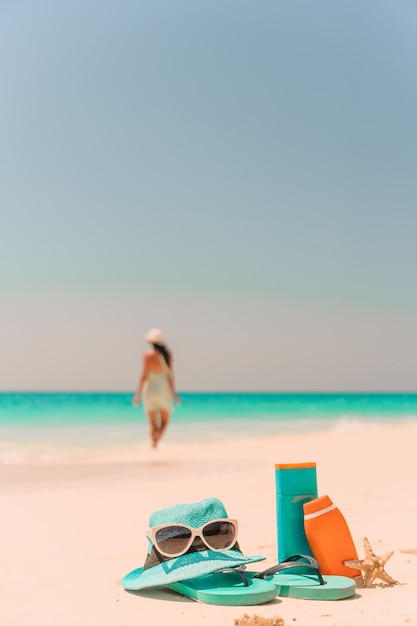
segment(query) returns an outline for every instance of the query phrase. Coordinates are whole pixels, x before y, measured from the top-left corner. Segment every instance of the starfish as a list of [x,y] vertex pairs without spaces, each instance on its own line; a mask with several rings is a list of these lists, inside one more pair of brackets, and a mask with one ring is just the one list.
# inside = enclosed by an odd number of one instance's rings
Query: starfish
[[374,581],[378,579],[387,584],[390,585],[398,584],[399,583],[386,573],[384,567],[386,563],[393,554],[393,551],[387,553],[381,556],[377,557],[371,547],[368,539],[366,537],[363,539],[365,554],[365,558],[361,560],[348,560],[344,561],[344,564],[349,567],[360,569],[363,572],[362,587],[369,587]]

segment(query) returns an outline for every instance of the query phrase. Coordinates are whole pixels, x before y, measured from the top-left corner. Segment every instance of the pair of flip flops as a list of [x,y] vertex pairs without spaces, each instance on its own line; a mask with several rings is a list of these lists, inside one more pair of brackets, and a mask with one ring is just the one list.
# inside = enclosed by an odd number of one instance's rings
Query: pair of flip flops
[[[342,576],[322,575],[317,560],[307,555],[293,555],[282,562],[262,572],[246,572],[243,566],[203,576],[169,584],[169,588],[189,598],[208,604],[243,606],[263,604],[274,600],[276,596],[315,600],[340,600],[354,596],[356,586],[354,581],[350,578]],[[309,573],[296,573],[287,571],[301,567]]]

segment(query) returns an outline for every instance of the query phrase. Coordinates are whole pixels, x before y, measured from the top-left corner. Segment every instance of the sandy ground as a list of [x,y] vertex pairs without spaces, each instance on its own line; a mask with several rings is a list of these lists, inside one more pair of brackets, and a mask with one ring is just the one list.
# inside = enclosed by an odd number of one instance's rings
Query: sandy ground
[[[283,619],[286,626],[394,626],[417,623],[417,425],[400,425],[349,431],[200,444],[169,444],[169,438],[155,451],[142,444],[81,454],[66,462],[54,460],[0,465],[1,545],[0,594],[0,626],[128,626],[165,624],[187,626],[231,626],[244,615]],[[222,500],[230,517],[239,519],[239,545],[245,554],[262,554],[267,559],[258,565],[260,570],[277,562],[275,463],[316,461],[319,496],[328,494],[347,520],[360,558],[364,557],[362,539],[367,536],[377,555],[395,550],[385,569],[400,584],[388,587],[358,588],[355,598],[334,602],[277,598],[273,603],[252,607],[223,607],[206,605],[189,600],[171,591],[125,592],[118,581],[126,572],[143,565],[147,548],[145,535],[151,511],[182,502],[194,502],[213,495]]]

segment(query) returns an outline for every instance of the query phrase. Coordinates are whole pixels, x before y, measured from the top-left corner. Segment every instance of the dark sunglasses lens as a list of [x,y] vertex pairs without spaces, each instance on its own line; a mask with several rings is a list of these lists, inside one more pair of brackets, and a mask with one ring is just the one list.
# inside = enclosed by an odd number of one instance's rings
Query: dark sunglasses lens
[[186,548],[191,538],[191,532],[187,528],[180,526],[172,526],[164,528],[158,530],[155,535],[156,547],[166,554],[173,555],[183,552]]
[[227,549],[235,543],[236,538],[235,525],[227,521],[222,522],[216,521],[217,522],[210,523],[205,526],[203,530],[203,537],[209,546],[217,550]]

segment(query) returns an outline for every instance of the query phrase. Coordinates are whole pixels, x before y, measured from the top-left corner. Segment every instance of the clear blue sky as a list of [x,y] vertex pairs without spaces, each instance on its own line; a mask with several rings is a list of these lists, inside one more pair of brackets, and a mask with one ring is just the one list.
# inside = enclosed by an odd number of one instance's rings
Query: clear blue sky
[[174,352],[178,387],[184,390],[406,390],[417,389],[417,166],[417,6],[412,0],[385,1],[233,0],[51,1],[0,1],[0,53],[2,72],[0,107],[0,287],[0,389],[61,389],[130,390],[136,385],[146,329],[161,326]]

